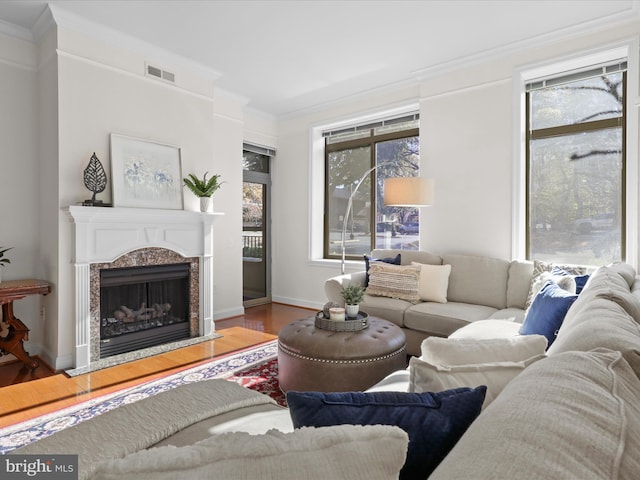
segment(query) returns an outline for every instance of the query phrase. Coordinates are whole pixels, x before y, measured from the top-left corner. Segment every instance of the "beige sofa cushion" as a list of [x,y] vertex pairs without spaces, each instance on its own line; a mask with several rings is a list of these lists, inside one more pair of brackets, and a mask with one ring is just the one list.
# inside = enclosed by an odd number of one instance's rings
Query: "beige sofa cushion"
[[525,307],[530,288],[533,271],[533,262],[529,261],[519,261],[515,260],[510,263],[508,271],[507,296],[506,299],[508,308],[512,308],[525,309]]
[[593,480],[635,479],[640,471],[640,401],[640,382],[619,352],[602,350],[589,352],[569,352],[549,357],[530,366],[508,384],[498,398],[477,418],[454,448],[428,480],[476,480],[480,479],[509,480],[524,478],[531,480],[568,479]]
[[464,327],[457,330],[450,335],[449,338],[466,339],[480,340],[485,339],[491,339],[508,338],[518,336],[522,324],[511,319],[487,319],[473,322]]
[[635,372],[640,376],[640,325],[619,305],[612,301],[601,298],[592,299],[581,315],[573,317],[567,324],[566,318],[555,340],[546,353],[550,356],[569,351],[587,351],[600,347],[621,351]]
[[404,327],[404,315],[406,310],[413,305],[413,304],[405,300],[369,295],[365,294],[362,302],[360,305],[360,310],[371,316],[375,316],[389,321],[401,327]]
[[451,302],[456,302],[487,306],[501,309],[506,307],[506,294],[510,261],[481,256],[461,255],[444,255],[442,264],[451,264],[451,270],[447,299]]
[[525,310],[516,307],[507,308],[498,310],[489,317],[489,319],[501,319],[503,320],[508,319],[515,322],[521,324],[524,320],[526,314]]
[[463,365],[496,362],[524,361],[536,355],[544,354],[547,346],[547,339],[541,335],[516,335],[507,337],[486,339],[448,337],[450,338],[428,337],[422,342],[420,359],[429,363],[439,365]]
[[630,292],[627,281],[614,269],[602,267],[593,274],[585,288],[567,314],[553,344],[548,349],[547,354],[552,355],[573,350],[586,351],[601,347],[621,351],[635,372],[640,376],[640,325],[636,315],[640,316],[640,300]]
[[344,305],[344,299],[342,296],[343,289],[351,284],[357,284],[365,287],[366,273],[362,271],[332,277],[326,280],[324,284],[324,288],[325,294],[328,300],[342,306]]
[[441,336],[447,336],[472,322],[479,320],[486,319],[496,312],[495,308],[482,305],[475,305],[448,301],[446,304],[434,302],[424,302],[411,306],[404,312],[404,323],[405,327],[418,331]]
[[539,354],[522,361],[488,362],[484,363],[451,365],[441,364],[434,364],[412,356],[409,363],[410,378],[409,391],[418,393],[427,392],[437,392],[464,387],[474,388],[483,385],[487,387],[486,393],[482,408],[485,409],[502,391],[507,384],[531,364],[545,358],[545,354]]
[[313,428],[303,428],[287,434],[273,429],[262,435],[252,435],[242,432],[215,435],[194,445],[180,448],[169,446],[140,451],[121,459],[102,462],[96,468],[93,480],[153,480],[250,479],[297,480],[301,478],[312,480],[338,479],[385,480],[397,479],[405,460],[408,443],[408,434],[401,429],[393,426],[362,426],[342,425],[333,427]]
[[619,305],[638,322],[640,322],[640,298],[632,294],[629,284],[629,269],[634,272],[633,267],[620,265],[612,267],[607,266],[601,267],[593,274],[577,300],[576,308],[572,308],[568,315],[569,319],[578,316],[583,309],[588,311],[590,299],[597,298],[603,298],[614,302]]
[[629,264],[620,262],[622,263],[616,263],[605,267],[610,269],[614,272],[619,274],[627,283],[630,289],[635,281],[636,273],[634,268]]

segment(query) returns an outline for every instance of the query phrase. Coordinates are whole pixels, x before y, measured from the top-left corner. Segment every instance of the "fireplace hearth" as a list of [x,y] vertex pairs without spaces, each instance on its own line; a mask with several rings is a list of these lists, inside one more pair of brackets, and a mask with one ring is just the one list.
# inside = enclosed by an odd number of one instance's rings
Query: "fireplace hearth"
[[178,264],[135,266],[137,267],[104,269],[100,270],[100,354],[101,358],[185,339],[190,337],[189,308],[190,263],[180,263]]

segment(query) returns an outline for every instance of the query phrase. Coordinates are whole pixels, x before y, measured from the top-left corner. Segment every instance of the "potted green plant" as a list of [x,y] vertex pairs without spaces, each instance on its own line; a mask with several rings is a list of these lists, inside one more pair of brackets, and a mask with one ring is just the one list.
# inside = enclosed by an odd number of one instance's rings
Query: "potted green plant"
[[[6,258],[5,254],[7,251],[12,249],[12,247],[1,247],[0,245],[0,267],[10,263],[10,259]],[[0,283],[1,281],[1,269],[0,271]]]
[[347,317],[351,317],[353,318],[357,316],[359,311],[359,304],[362,302],[365,290],[361,285],[355,283],[351,283],[345,287],[342,292],[342,296],[345,301],[345,309]]
[[193,174],[189,174],[186,178],[183,179],[185,186],[196,196],[200,198],[200,209],[203,213],[209,211],[211,201],[211,197],[221,186],[225,182],[220,182],[220,175],[214,175],[207,179],[208,172],[205,172],[202,178],[200,178]]

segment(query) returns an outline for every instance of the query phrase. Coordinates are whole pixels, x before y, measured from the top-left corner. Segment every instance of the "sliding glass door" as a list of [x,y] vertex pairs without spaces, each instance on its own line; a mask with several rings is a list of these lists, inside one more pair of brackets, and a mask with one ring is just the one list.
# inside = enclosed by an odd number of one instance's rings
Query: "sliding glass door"
[[269,199],[270,193],[269,166],[270,156],[248,150],[245,144],[244,159],[243,196],[243,306],[251,306],[271,302],[270,253],[270,232]]

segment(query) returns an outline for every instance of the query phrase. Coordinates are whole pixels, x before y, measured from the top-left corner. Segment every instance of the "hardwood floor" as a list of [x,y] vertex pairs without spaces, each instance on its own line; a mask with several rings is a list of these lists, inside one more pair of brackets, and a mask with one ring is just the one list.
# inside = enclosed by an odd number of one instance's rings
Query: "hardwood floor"
[[0,428],[64,408],[108,393],[139,384],[204,363],[225,354],[275,339],[281,327],[294,320],[312,315],[314,311],[309,309],[274,303],[245,309],[245,315],[216,322],[216,332],[224,336],[217,339],[86,374],[70,377],[66,374],[53,372],[42,364],[32,373],[20,364],[0,365],[0,382],[12,381],[14,384],[0,388]]

